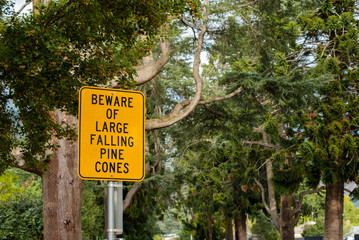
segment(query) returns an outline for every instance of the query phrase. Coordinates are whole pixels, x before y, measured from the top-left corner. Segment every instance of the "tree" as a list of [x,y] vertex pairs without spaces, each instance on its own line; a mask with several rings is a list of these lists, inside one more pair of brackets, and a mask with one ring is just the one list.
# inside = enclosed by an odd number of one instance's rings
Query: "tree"
[[[243,142],[249,145],[260,145],[264,147],[261,158],[263,163],[251,167],[258,170],[265,168],[259,175],[266,182],[267,188],[256,178],[256,182],[261,188],[264,206],[281,235],[281,239],[294,239],[294,227],[298,221],[303,196],[313,191],[301,193],[298,201],[293,197],[303,180],[304,176],[304,167],[303,162],[297,155],[300,139],[295,137],[295,127],[298,123],[291,116],[299,109],[306,109],[315,96],[315,89],[323,84],[323,79],[315,79],[310,77],[310,73],[305,69],[306,59],[300,54],[302,47],[297,41],[300,37],[299,24],[294,21],[300,11],[304,11],[308,6],[299,6],[292,1],[287,1],[282,4],[276,1],[269,1],[272,5],[262,2],[255,3],[252,7],[256,7],[254,11],[235,11],[234,17],[228,19],[226,23],[228,31],[224,31],[214,49],[227,57],[222,60],[230,65],[231,69],[225,76],[225,81],[228,86],[242,87],[248,98],[255,102],[253,108],[259,108],[256,118],[256,132],[248,133]],[[240,18],[249,24],[244,24],[236,19]],[[248,40],[253,41],[253,45],[247,44]],[[280,199],[280,207],[277,202],[278,194]],[[265,196],[266,188],[269,195]],[[238,106],[243,107],[239,101]]]
[[[35,14],[24,16],[16,14],[9,18],[2,14],[1,51],[1,141],[1,171],[12,165],[40,175],[43,181],[44,239],[54,238],[63,239],[81,239],[81,229],[80,212],[83,183],[76,175],[76,164],[77,148],[75,131],[76,127],[77,91],[82,85],[103,85],[127,88],[137,85],[132,79],[135,72],[132,67],[136,64],[138,59],[146,55],[151,48],[161,27],[171,19],[167,16],[177,16],[187,10],[194,13],[197,8],[196,2],[147,1],[133,3],[126,1],[90,1],[85,4],[71,0],[65,3],[61,2],[34,1]],[[126,209],[128,208],[138,187],[128,193],[129,199],[125,199]],[[160,121],[152,121],[146,129],[158,128],[166,125],[156,124]],[[2,11],[8,7],[9,1],[1,2]],[[191,111],[196,103],[194,100],[187,111]],[[144,83],[143,79],[136,79],[138,83]],[[169,124],[180,120],[179,116]],[[141,76],[139,69],[137,76]]]
[[343,235],[343,190],[345,181],[358,180],[357,165],[358,155],[357,151],[358,137],[357,125],[358,113],[358,99],[357,84],[358,60],[357,56],[358,50],[358,37],[357,22],[354,16],[358,5],[358,1],[325,1],[320,3],[316,9],[303,16],[301,20],[305,36],[311,43],[313,51],[313,56],[316,60],[316,65],[314,69],[314,75],[328,73],[332,74],[332,81],[319,92],[320,98],[319,103],[314,105],[309,113],[302,113],[302,125],[305,132],[304,136],[307,140],[302,146],[302,151],[312,169],[309,173],[315,183],[321,179],[326,185],[325,221],[324,226],[324,239],[341,239]]

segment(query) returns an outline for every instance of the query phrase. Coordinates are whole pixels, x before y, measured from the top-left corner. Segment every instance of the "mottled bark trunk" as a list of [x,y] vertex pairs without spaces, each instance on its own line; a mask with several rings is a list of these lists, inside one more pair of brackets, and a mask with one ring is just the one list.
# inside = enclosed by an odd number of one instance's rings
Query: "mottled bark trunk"
[[[62,139],[55,142],[61,147],[54,152],[54,156],[50,163],[47,171],[42,175],[43,195],[43,208],[44,236],[45,240],[75,240],[82,239],[81,228],[81,202],[82,198],[83,182],[77,175],[77,143]],[[76,123],[78,119],[74,118],[58,111],[54,113],[54,118],[59,122],[66,122],[71,125]]]
[[326,187],[325,211],[324,240],[343,240],[343,204],[344,182],[342,181],[338,181],[333,184]]
[[234,222],[235,220],[235,240],[247,240],[247,228],[246,215],[243,210],[242,212],[241,210],[240,215],[240,216],[235,217]]
[[281,240],[294,240],[294,226],[292,217],[293,217],[292,213],[293,201],[291,196],[283,195],[281,197],[281,217],[280,223],[281,221],[281,228],[280,232],[281,234]]
[[207,239],[209,240],[213,240],[213,227],[212,229],[213,222],[211,214],[209,214],[207,215],[208,225],[206,231],[207,235]]
[[227,240],[233,240],[233,229],[232,218],[227,215],[225,218],[225,223],[226,227],[225,234],[226,235],[225,238]]

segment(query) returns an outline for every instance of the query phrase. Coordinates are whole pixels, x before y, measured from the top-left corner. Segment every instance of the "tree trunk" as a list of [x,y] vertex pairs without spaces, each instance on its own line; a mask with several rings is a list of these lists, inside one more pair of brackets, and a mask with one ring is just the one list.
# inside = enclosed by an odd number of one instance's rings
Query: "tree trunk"
[[[271,160],[267,160],[265,165],[266,165],[267,180],[268,192],[268,198],[270,210],[271,219],[278,231],[280,231],[280,222],[277,209],[277,205],[275,197],[275,192],[274,187],[272,183],[273,169],[272,161]],[[265,144],[270,144],[268,134],[267,134],[263,132],[263,139]],[[269,147],[265,147],[266,150]]]
[[325,211],[325,217],[324,236],[324,240],[343,240],[343,203],[344,185],[343,181],[340,180],[335,183],[326,187]]
[[234,220],[235,220],[235,240],[247,240],[247,232],[246,215],[243,210],[242,212],[241,210],[240,215],[241,216],[236,216]]
[[[83,181],[77,175],[77,143],[62,139],[55,142],[61,147],[55,151],[53,158],[50,162],[48,170],[42,175],[43,197],[43,210],[44,232],[44,240],[75,240],[82,239],[81,228],[81,206],[83,185]],[[68,122],[70,125],[78,123],[75,117],[66,115],[57,110],[54,114],[54,118],[59,122]]]
[[294,226],[292,218],[292,209],[293,201],[291,196],[286,195],[282,195],[281,198],[281,225],[281,231],[280,229],[281,236],[281,240],[294,240]]
[[213,221],[211,215],[212,214],[208,214],[207,218],[208,222],[207,231],[206,229],[207,235],[207,239],[209,240],[213,240],[213,227],[212,229]]
[[226,234],[225,239],[228,240],[233,240],[233,229],[232,218],[227,215],[225,218],[226,229],[225,232]]

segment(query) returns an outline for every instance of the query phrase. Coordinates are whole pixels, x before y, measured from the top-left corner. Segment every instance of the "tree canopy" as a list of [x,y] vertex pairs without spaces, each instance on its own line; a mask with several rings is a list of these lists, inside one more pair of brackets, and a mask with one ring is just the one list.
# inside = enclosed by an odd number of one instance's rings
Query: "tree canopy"
[[[140,183],[126,183],[125,218],[128,222],[126,237],[149,239],[160,231],[155,225],[155,220],[162,219],[167,208],[179,216],[188,238],[190,234],[196,239],[233,238],[232,229],[233,219],[236,239],[245,239],[246,214],[255,222],[253,230],[258,231],[258,223],[267,226],[266,237],[275,239],[279,234],[270,231],[275,225],[282,239],[293,239],[295,226],[303,213],[307,218],[309,209],[303,196],[326,189],[324,232],[326,238],[341,238],[343,225],[342,214],[344,209],[351,213],[350,205],[343,203],[344,182],[358,181],[358,53],[358,0],[296,1],[292,0],[218,1],[166,0],[154,1],[109,1],[97,0],[75,1],[40,1],[34,5],[34,13],[20,15],[12,11],[13,2],[4,0],[0,2],[1,10],[0,35],[0,174],[11,166],[19,166],[19,159],[15,156],[21,155],[22,168],[42,175],[45,187],[47,170],[54,166],[50,163],[70,163],[76,155],[76,121],[79,88],[86,85],[140,90],[147,96],[146,109],[146,179]],[[102,216],[97,207],[104,203],[95,195],[100,193],[95,184],[83,193],[90,200],[84,206],[92,208],[94,216]],[[60,165],[47,172],[71,185],[71,174],[57,172]],[[85,214],[83,228],[91,229],[91,217]],[[207,60],[201,64],[204,52]],[[263,219],[271,219],[271,225]]]

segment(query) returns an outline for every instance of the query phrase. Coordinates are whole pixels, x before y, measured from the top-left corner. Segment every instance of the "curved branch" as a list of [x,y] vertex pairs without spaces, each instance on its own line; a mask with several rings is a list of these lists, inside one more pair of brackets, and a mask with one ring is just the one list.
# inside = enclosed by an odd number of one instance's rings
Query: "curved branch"
[[254,180],[259,187],[261,191],[261,193],[262,203],[263,203],[266,210],[269,214],[271,213],[270,209],[267,203],[265,195],[265,191],[263,186],[255,177]]
[[200,139],[202,140],[198,140],[193,142],[186,147],[182,154],[180,159],[182,159],[187,150],[192,146],[201,142],[208,142],[212,144],[214,144],[214,141],[213,141],[209,139]]
[[[203,45],[204,36],[207,30],[207,26],[208,16],[207,7],[209,0],[206,0],[204,8],[203,19],[203,24],[201,30],[199,34],[197,48],[195,52],[194,58],[193,71],[193,75],[196,87],[196,91],[195,95],[192,100],[185,100],[186,104],[179,103],[171,113],[164,119],[154,119],[146,121],[146,130],[153,130],[170,126],[176,123],[184,118],[190,114],[194,109],[197,105],[200,100],[201,95],[202,91],[202,80],[199,73],[200,62],[200,56]],[[185,108],[182,110],[183,106]]]
[[[229,94],[206,100],[200,100],[197,105],[204,105],[209,104],[214,102],[223,100],[228,99],[242,92],[243,88],[241,87],[238,88],[238,89],[233,92]],[[179,114],[182,109],[186,106],[190,104],[192,102],[189,100],[184,100],[178,103],[177,104],[167,116],[167,118],[171,118]],[[148,129],[151,130],[153,129]]]
[[163,68],[167,62],[169,58],[170,49],[169,45],[170,45],[168,40],[166,39],[161,39],[160,42],[161,51],[162,53],[160,58],[156,61],[154,61],[152,54],[143,58],[143,65],[136,67],[135,68],[135,69],[137,73],[137,77],[135,77],[136,85],[138,86],[146,83],[154,78]]
[[201,104],[201,105],[205,104],[209,104],[214,102],[223,100],[228,99],[238,94],[244,90],[242,89],[244,88],[240,87],[238,89],[231,93],[226,95],[221,96],[211,99],[199,101],[198,105],[199,104]]
[[28,1],[30,2],[27,2],[24,4],[22,6],[12,17],[11,20],[13,20],[28,6],[31,2],[32,4],[32,1]]
[[123,201],[123,212],[125,212],[131,205],[134,198],[137,193],[141,188],[142,186],[142,182],[136,182],[126,195],[125,199]]
[[[139,182],[136,182],[131,188],[126,195],[124,200],[123,201],[123,212],[125,212],[131,205],[136,195],[140,190],[142,188],[143,182],[143,181]],[[149,162],[146,162],[145,169],[145,174],[148,175],[146,174],[150,173],[151,167],[149,164]]]
[[294,209],[292,213],[293,215],[299,212],[301,208],[304,196],[310,194],[317,193],[325,189],[327,187],[323,186],[317,189],[304,191],[299,194],[299,199],[297,207]]
[[15,164],[12,165],[12,167],[21,169],[28,172],[33,173],[39,176],[42,176],[43,172],[43,171],[35,167],[30,168],[26,166],[26,164],[22,157],[21,149],[17,148],[12,151],[12,154],[15,159]]

